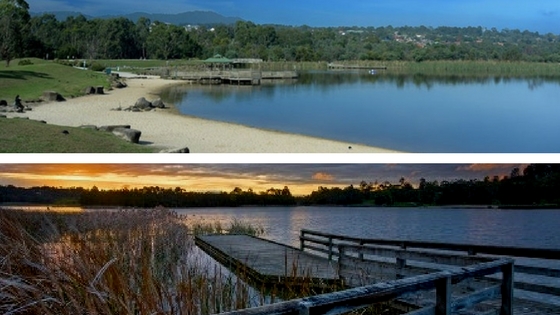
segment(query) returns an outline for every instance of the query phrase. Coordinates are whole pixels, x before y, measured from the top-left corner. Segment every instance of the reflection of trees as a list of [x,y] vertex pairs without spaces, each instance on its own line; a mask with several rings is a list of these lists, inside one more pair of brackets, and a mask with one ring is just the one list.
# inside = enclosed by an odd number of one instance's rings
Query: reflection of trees
[[194,89],[215,102],[220,102],[233,95],[238,103],[253,97],[253,92],[258,88],[259,96],[268,99],[272,99],[278,89],[286,89],[293,86],[306,86],[316,88],[320,90],[329,91],[337,86],[357,84],[389,84],[401,89],[408,85],[412,85],[418,88],[425,88],[430,89],[435,85],[449,85],[453,86],[464,85],[484,85],[492,83],[496,84],[520,81],[526,81],[529,89],[533,90],[547,83],[555,83],[560,84],[560,77],[548,76],[529,77],[473,75],[441,74],[414,73],[410,74],[385,72],[381,71],[373,76],[366,71],[310,71],[301,73],[298,79],[289,85],[283,84],[273,84],[262,86],[245,86],[215,85],[211,86],[193,85],[182,85],[169,88],[162,93],[162,97],[165,101],[178,104],[184,101],[188,92]]

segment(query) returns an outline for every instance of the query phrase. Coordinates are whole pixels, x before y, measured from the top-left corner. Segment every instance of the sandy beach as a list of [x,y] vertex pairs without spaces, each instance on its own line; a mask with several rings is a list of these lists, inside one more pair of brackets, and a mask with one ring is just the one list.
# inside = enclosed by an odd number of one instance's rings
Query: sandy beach
[[[7,113],[7,117],[27,117],[34,120],[45,121],[49,124],[68,126],[94,125],[99,127],[105,125],[127,125],[142,132],[140,139],[141,144],[155,147],[162,150],[188,147],[191,153],[393,153],[397,151],[356,144],[265,130],[181,115],[171,108],[154,110],[147,112],[115,111],[117,107],[126,108],[133,105],[139,98],[144,97],[151,102],[158,97],[158,93],[167,86],[182,83],[178,81],[165,80],[156,77],[147,78],[127,78],[127,88],[108,91],[103,95],[90,95],[59,102],[48,103],[32,106],[32,110],[24,113]],[[168,108],[174,104],[166,104]]]

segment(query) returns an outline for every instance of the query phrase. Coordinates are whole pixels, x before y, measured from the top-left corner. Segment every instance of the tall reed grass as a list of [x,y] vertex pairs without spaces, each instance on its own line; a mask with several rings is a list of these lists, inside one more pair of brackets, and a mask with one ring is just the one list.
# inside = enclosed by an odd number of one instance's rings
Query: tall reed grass
[[[291,262],[293,275],[274,287],[260,287],[249,281],[242,270],[227,270],[197,249],[192,233],[242,233],[261,236],[265,230],[236,219],[228,225],[219,223],[206,224],[194,223],[168,209],[158,208],[149,210],[101,211],[74,213],[40,212],[0,209],[0,314],[12,315],[19,314],[69,315],[80,314],[126,315],[139,314],[194,314],[198,315],[213,314],[278,302],[284,300],[322,293],[340,289],[333,285],[317,286],[311,273],[302,278],[298,276],[297,261]],[[375,306],[364,312],[355,312],[352,314],[384,314],[388,307]]]
[[250,287],[216,264],[212,264],[197,252],[192,237],[182,217],[167,209],[107,212],[88,212],[77,214],[63,214],[0,210],[0,314],[211,314],[251,306],[252,300]]
[[218,221],[212,222],[204,222],[200,221],[190,222],[189,226],[195,235],[214,234],[245,234],[255,236],[261,236],[266,232],[262,226],[256,226],[247,222],[237,219],[233,219],[229,224],[224,226],[222,222]]

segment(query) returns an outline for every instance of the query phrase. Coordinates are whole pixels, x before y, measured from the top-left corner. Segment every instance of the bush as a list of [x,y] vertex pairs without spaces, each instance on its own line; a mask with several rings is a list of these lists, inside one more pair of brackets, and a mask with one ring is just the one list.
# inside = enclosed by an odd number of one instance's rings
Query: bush
[[34,64],[30,61],[32,60],[27,59],[23,59],[19,61],[18,64],[20,66],[32,65]]
[[102,64],[97,62],[93,62],[90,66],[90,70],[95,71],[104,71],[106,68],[107,67]]

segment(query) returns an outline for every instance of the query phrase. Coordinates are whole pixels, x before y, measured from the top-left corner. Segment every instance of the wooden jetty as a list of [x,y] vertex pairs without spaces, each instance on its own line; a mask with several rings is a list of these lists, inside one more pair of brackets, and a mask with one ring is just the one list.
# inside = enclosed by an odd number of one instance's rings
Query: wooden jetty
[[229,268],[256,282],[269,286],[286,283],[298,283],[305,282],[312,286],[324,284],[335,285],[341,283],[338,276],[336,262],[329,261],[319,256],[288,246],[271,241],[247,235],[208,235],[195,237],[195,243],[212,257]]
[[387,70],[387,66],[374,66],[354,65],[338,64],[332,63],[328,63],[330,64],[327,64],[328,69],[343,69],[364,70]]
[[233,70],[219,70],[197,71],[171,71],[167,77],[188,81],[193,83],[208,84],[220,84],[243,85],[260,85],[265,80],[288,80],[297,79],[298,75],[296,71],[264,71],[231,69]]
[[[517,261],[538,258],[557,262],[560,251],[474,245],[366,239],[302,230],[299,249],[271,241],[244,235],[213,235],[196,237],[196,243],[205,251],[228,267],[243,270],[244,274],[258,281],[271,284],[296,279],[313,278],[315,282],[326,282],[343,284],[347,289],[331,293],[254,308],[232,312],[240,315],[263,314],[340,314],[380,302],[390,302],[392,307],[408,314],[560,314],[560,269],[522,263]],[[542,279],[535,282],[524,280],[520,273]],[[537,300],[534,294],[542,295]]]

